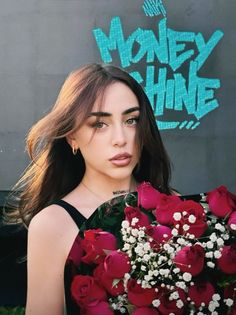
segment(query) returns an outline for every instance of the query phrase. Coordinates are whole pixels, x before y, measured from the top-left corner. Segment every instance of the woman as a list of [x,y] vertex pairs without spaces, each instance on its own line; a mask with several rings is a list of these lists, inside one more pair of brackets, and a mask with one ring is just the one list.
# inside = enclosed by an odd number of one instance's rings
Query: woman
[[126,194],[135,190],[138,184],[143,181],[147,181],[160,191],[168,194],[172,193],[169,185],[170,173],[170,163],[163,145],[149,101],[141,86],[128,74],[115,66],[103,66],[96,64],[89,64],[71,73],[63,85],[56,102],[51,111],[31,128],[27,140],[27,147],[32,163],[16,186],[21,192],[17,208],[24,223],[29,226],[28,235],[28,287],[26,315],[58,315],[63,314],[65,303],[69,314],[73,314],[68,299],[68,287],[64,288],[64,270],[67,259],[78,232],[79,224],[72,219],[69,207],[74,209],[81,220],[89,218],[100,205],[109,200]]

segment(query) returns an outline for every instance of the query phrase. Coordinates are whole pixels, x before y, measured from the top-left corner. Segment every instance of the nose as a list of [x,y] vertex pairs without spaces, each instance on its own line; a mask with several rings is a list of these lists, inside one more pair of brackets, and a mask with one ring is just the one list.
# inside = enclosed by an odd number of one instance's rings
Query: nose
[[113,146],[117,146],[121,147],[125,146],[127,142],[124,127],[123,125],[118,125],[117,127],[116,125],[112,131],[112,144]]

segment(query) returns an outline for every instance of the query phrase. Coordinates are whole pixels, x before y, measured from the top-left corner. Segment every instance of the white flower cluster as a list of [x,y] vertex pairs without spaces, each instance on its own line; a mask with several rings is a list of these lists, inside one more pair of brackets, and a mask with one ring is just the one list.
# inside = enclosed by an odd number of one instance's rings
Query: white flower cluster
[[[176,212],[173,216],[176,223],[172,228],[170,237],[166,234],[167,241],[161,243],[155,242],[146,232],[146,227],[141,227],[137,228],[138,219],[134,218],[130,223],[126,219],[122,223],[122,227],[121,231],[124,244],[122,249],[129,256],[131,263],[131,272],[125,275],[124,280],[125,288],[127,293],[127,283],[130,277],[135,278],[142,288],[154,288],[157,292],[159,287],[165,289],[169,292],[169,301],[176,301],[176,306],[180,309],[184,307],[184,303],[181,299],[177,290],[182,289],[187,294],[189,287],[195,284],[190,272],[182,272],[174,262],[175,257],[177,252],[188,246],[192,246],[198,244],[204,248],[205,256],[205,264],[210,268],[215,269],[217,260],[221,257],[225,243],[230,237],[226,222],[213,216],[210,212],[207,204],[202,204],[207,218],[207,224],[211,228],[206,235],[198,238],[189,232],[191,225],[197,221],[196,215],[190,214],[189,217],[187,212]],[[187,300],[190,306],[189,314],[205,315],[205,313],[214,315],[218,315],[221,297],[218,293],[212,295],[212,299],[208,305],[202,303],[200,307],[196,308],[193,301],[187,296]],[[228,298],[222,301],[230,308],[233,304],[233,300]],[[158,308],[161,302],[157,297],[152,302],[153,307]],[[180,227],[181,221],[184,217],[185,224]]]
[[120,295],[116,297],[111,297],[109,300],[110,306],[111,306],[113,310],[118,311],[122,314],[125,314],[126,312],[125,304],[126,306],[128,303],[127,294],[122,294],[124,295]]
[[[179,269],[174,265],[173,260],[175,254],[181,247],[189,244],[188,240],[180,237],[174,242],[172,238],[169,241],[159,245],[160,247],[158,251],[154,250],[151,245],[153,239],[147,235],[146,235],[144,227],[134,228],[135,224],[138,222],[136,218],[132,220],[131,224],[126,220],[122,222],[122,227],[121,231],[124,245],[122,250],[127,253],[131,260],[131,264],[132,268],[131,275],[133,274],[142,288],[151,288],[155,287],[159,284],[163,288],[172,290],[169,299],[171,301],[176,299],[176,306],[181,309],[184,305],[183,301],[180,299],[175,287],[186,288],[185,282],[189,283],[192,277],[190,273],[186,272],[182,274]],[[161,302],[157,299],[153,301],[153,307],[158,307]]]

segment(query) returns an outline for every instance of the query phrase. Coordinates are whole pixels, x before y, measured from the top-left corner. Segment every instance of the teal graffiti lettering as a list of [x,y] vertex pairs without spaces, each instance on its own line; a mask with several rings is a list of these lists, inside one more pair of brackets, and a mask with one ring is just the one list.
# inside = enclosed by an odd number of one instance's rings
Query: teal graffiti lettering
[[145,15],[148,16],[152,16],[150,17],[161,15],[159,14],[163,14],[164,18],[166,15],[166,11],[161,0],[145,0],[143,6],[142,5]]
[[192,49],[186,51],[181,54],[177,55],[177,53],[185,50],[186,44],[183,43],[181,44],[177,42],[193,42],[195,39],[195,34],[191,32],[179,32],[169,29],[168,29],[169,51],[170,56],[169,60],[169,64],[174,71],[178,69],[186,60],[190,59],[193,54],[194,54],[194,50]]
[[199,54],[195,59],[195,60],[198,64],[198,70],[200,69],[207,59],[215,47],[223,36],[223,32],[218,30],[219,31],[215,31],[207,43],[205,43],[204,39],[201,33],[200,33],[196,35],[196,43],[199,53]]
[[[167,79],[167,70],[165,67],[158,70],[157,76],[158,80],[155,83],[155,70],[154,66],[147,66],[145,81],[137,71],[130,73],[133,77],[138,79],[139,83],[144,83],[144,88],[152,106],[156,116],[160,116],[164,115],[164,109],[172,109],[176,111],[182,111],[185,109],[189,115],[194,115],[197,121],[219,106],[217,101],[214,97],[214,90],[220,87],[220,81],[217,79],[211,79],[198,77],[197,72],[197,63],[191,60],[188,81],[187,85],[186,80],[181,73],[175,73],[173,79]],[[188,124],[189,129],[193,124]]]
[[[169,64],[173,71],[175,71],[183,65],[186,61],[191,59],[194,54],[198,54],[195,59],[198,64],[198,70],[200,69],[224,34],[220,31],[215,31],[207,43],[199,32],[197,35],[192,32],[180,32],[167,28],[165,17],[158,24],[158,39],[153,30],[137,28],[126,40],[125,38],[120,17],[114,17],[111,21],[109,35],[108,37],[101,28],[94,29],[93,31],[103,62],[108,63],[112,62],[111,50],[117,50],[119,54],[121,65],[124,68],[128,67],[133,63],[137,63],[145,57],[147,63],[151,63],[157,60],[162,64]],[[185,45],[189,43],[196,43],[196,50],[192,49],[187,49]],[[133,56],[133,48],[134,44],[138,44],[138,52]]]

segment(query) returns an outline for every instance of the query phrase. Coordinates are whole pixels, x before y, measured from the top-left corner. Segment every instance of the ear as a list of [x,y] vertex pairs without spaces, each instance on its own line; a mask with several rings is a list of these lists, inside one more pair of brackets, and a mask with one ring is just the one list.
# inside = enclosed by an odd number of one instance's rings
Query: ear
[[77,144],[74,133],[69,134],[67,137],[66,135],[66,140],[71,147],[74,148],[72,147],[77,147]]

